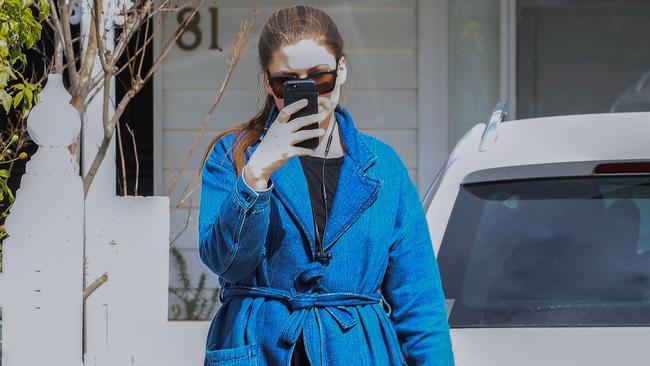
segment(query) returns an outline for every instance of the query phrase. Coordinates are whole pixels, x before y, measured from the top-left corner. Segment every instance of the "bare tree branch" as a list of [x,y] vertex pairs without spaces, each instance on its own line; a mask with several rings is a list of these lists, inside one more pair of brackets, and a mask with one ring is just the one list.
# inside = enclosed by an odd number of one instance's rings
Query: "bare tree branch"
[[134,132],[127,123],[126,125],[127,129],[131,136],[132,141],[136,168],[135,175],[135,180],[134,195],[137,196],[138,194],[139,171],[139,159],[137,145],[135,136]]
[[[191,14],[181,23],[172,37],[167,42],[149,70],[144,78],[138,76],[132,85],[130,90],[126,92],[118,104],[110,121],[108,121],[107,110],[104,111],[104,138],[87,174],[83,179],[84,185],[84,191],[86,196],[102,161],[103,161],[114,132],[116,123],[122,115],[127,106],[136,94],[140,92],[145,83],[155,74],[168,54],[178,38],[184,31],[187,27],[190,21],[196,13],[204,0],[197,0],[195,5],[192,8]],[[105,89],[110,83],[110,78],[104,78]],[[104,96],[104,106],[108,106],[109,97]]]
[[220,102],[231,77],[234,69],[244,55],[247,45],[251,35],[254,24],[254,19],[261,10],[257,6],[248,20],[243,20],[240,25],[240,30],[236,38],[231,45],[232,52],[227,62],[228,64],[226,75],[217,95],[209,111],[204,119],[199,132],[195,138],[193,143],[184,160],[175,170],[166,190],[166,195],[169,197],[174,190],[183,170],[187,167],[195,150],[199,146],[202,136],[204,135],[212,115]]
[[[174,245],[175,242],[179,239],[182,234],[189,226],[189,224],[191,216],[191,210],[189,207],[188,210],[184,226],[183,227],[170,243],[170,247]],[[191,207],[191,202],[190,205]]]
[[84,301],[96,290],[102,285],[107,282],[108,278],[108,273],[106,272],[103,274],[98,278],[89,286],[83,291],[83,299]]
[[63,73],[63,49],[64,45],[63,38],[63,31],[58,15],[57,9],[53,8],[51,12],[51,16],[46,19],[47,23],[54,32],[54,69],[56,73]]
[[121,129],[119,121],[118,120],[117,127],[117,131],[118,147],[121,164],[122,170],[122,192],[123,196],[124,196],[128,195],[128,191],[126,175],[126,168],[124,155],[124,151],[122,143],[121,133]]
[[154,3],[150,0],[145,0],[143,4],[139,6],[133,15],[127,18],[123,26],[123,33],[116,42],[113,54],[115,59],[119,59],[124,51],[127,47],[131,37],[141,26],[143,22],[153,17],[152,7]]
[[85,110],[86,104],[86,98],[91,88],[91,84],[89,81],[95,65],[96,60],[98,39],[95,24],[95,16],[91,16],[91,22],[89,31],[88,40],[85,51],[81,54],[82,58],[79,74],[80,85],[77,85],[72,92],[73,96],[71,104],[80,111]]
[[[63,44],[65,56],[68,60],[73,60],[75,59],[70,26],[70,19],[68,7],[66,0],[58,0],[59,21],[61,25],[62,31]],[[79,75],[74,62],[68,62],[68,72],[70,81],[73,86],[73,89],[77,87],[79,83]]]
[[108,49],[105,45],[107,41],[106,37],[105,32],[102,31],[103,0],[93,0],[93,6],[91,11],[95,30],[95,34],[98,53],[99,57],[104,73],[112,74],[112,63],[109,63],[108,59],[110,51]]
[[[162,29],[162,21],[155,28],[150,37],[147,37],[144,44],[136,50],[135,54],[127,60],[127,64],[124,65],[115,72],[116,75],[120,74],[127,67],[129,63],[134,62],[137,57],[142,54],[146,51],[146,47],[158,34]],[[141,60],[145,59],[141,56]]]

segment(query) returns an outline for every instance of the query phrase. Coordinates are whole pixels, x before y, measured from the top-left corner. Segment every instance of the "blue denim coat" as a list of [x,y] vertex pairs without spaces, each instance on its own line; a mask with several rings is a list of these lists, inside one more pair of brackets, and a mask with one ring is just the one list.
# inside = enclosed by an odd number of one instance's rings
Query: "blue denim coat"
[[[236,172],[230,151],[234,140],[234,132],[217,141],[202,170],[202,188],[199,217],[199,239],[200,259],[220,278],[222,304],[215,315],[208,332],[204,365],[288,365],[298,337],[302,337],[311,365],[454,365],[443,292],[424,211],[416,188],[398,154],[387,143],[356,129],[352,117],[344,107],[338,105],[335,112],[344,145],[344,156],[333,204],[323,237],[324,249],[333,255],[327,266],[315,260],[315,236],[309,192],[299,158],[292,157],[270,177],[270,187],[264,190],[252,190]],[[278,112],[275,106],[266,124],[273,123]],[[259,142],[246,151],[247,160]]]

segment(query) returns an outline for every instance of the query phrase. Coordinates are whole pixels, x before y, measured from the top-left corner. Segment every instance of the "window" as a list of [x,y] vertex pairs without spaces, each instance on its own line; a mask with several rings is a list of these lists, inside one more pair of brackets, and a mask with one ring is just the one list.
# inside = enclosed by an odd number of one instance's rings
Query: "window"
[[650,34],[650,2],[643,0],[517,0],[517,77],[517,118],[524,118],[574,114],[637,111],[650,111],[650,49],[647,45]]
[[444,235],[438,258],[445,294],[454,301],[449,320],[452,327],[571,326],[650,325],[650,176],[621,176],[538,179],[462,185]]

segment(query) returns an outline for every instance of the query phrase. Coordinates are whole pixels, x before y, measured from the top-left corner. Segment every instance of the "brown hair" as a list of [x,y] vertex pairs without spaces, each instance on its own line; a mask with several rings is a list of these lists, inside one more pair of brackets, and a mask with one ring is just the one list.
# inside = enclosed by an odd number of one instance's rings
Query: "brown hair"
[[[266,73],[271,62],[273,54],[279,49],[288,45],[292,45],[304,39],[312,39],[319,44],[325,47],[339,60],[344,55],[348,66],[348,58],[343,51],[344,43],[336,25],[327,13],[315,7],[304,5],[296,5],[276,10],[270,15],[261,33],[258,44],[258,54],[261,73]],[[237,175],[241,174],[245,162],[244,158],[246,149],[258,141],[265,127],[265,123],[271,112],[275,102],[272,95],[267,94],[263,108],[253,117],[249,121],[238,124],[219,133],[210,143],[206,149],[198,173],[200,174],[207,158],[210,154],[215,144],[223,137],[232,132],[236,132],[235,144],[233,143],[235,167]],[[266,93],[263,84],[260,91],[260,97]]]

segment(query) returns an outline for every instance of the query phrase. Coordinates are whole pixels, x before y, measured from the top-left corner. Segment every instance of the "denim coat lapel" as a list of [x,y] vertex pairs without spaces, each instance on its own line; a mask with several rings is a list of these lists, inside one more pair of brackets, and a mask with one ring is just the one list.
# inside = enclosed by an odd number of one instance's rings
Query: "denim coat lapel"
[[[331,248],[341,236],[375,200],[382,182],[366,174],[366,170],[374,163],[377,157],[368,147],[361,134],[356,128],[349,112],[342,105],[337,105],[335,113],[343,140],[344,150],[344,157],[334,199],[323,238],[324,250]],[[315,231],[309,191],[303,170],[298,155],[287,160],[285,164],[271,175],[271,180],[274,185],[273,193],[285,206],[309,242],[313,259],[315,255]],[[266,123],[267,128],[274,121],[278,111],[275,105]],[[250,156],[259,143],[259,141],[247,149],[247,158]]]

